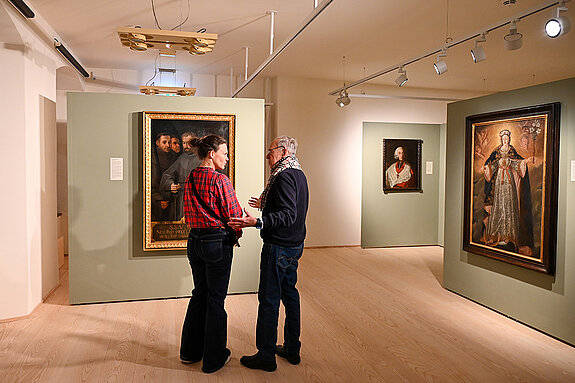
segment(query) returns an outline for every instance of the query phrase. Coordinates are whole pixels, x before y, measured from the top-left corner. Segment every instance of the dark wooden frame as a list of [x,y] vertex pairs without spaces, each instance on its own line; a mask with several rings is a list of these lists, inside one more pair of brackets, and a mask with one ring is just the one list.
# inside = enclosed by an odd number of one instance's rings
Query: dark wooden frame
[[[143,115],[143,161],[144,216],[143,223],[143,247],[143,251],[185,249],[186,247],[189,229],[183,219],[179,221],[162,221],[152,220],[151,196],[152,185],[152,156],[154,152],[155,135],[161,131],[175,132],[180,135],[185,131],[190,131],[200,138],[209,134],[217,134],[223,136],[228,143],[228,152],[229,162],[226,168],[222,172],[227,175],[234,184],[235,172],[235,115],[227,114],[163,112],[151,112],[145,111]],[[157,240],[159,229],[169,240]]]
[[[557,227],[557,190],[559,151],[560,102],[470,116],[466,118],[465,167],[463,250],[474,253],[533,270],[553,275],[555,270]],[[488,245],[484,239],[478,236],[480,229],[482,234],[485,226],[479,211],[486,216],[484,199],[486,194],[480,188],[483,183],[483,170],[476,170],[484,164],[490,153],[483,154],[482,145],[488,137],[493,137],[503,129],[512,130],[510,143],[523,158],[532,158],[520,153],[533,152],[534,164],[541,160],[540,170],[527,163],[530,185],[531,217],[540,217],[538,221],[532,218],[533,254],[521,253],[518,246],[511,247],[516,251],[511,250],[504,245]],[[497,147],[498,142],[489,146],[493,150]],[[541,194],[541,198],[532,198]],[[538,252],[535,244],[539,243]],[[539,127],[540,133],[536,134]]]
[[[422,167],[421,162],[422,140],[416,139],[383,139],[383,193],[390,193],[415,192],[422,192],[421,179],[421,171]],[[397,147],[401,146],[404,147],[406,161],[412,168],[414,175],[415,184],[409,187],[400,189],[391,187],[389,186],[386,173],[389,167],[395,163],[394,153]]]

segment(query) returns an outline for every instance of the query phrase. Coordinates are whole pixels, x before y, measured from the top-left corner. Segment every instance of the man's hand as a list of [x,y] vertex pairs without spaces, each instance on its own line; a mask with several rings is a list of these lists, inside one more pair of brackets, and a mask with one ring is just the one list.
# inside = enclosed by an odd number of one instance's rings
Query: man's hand
[[261,198],[251,197],[248,202],[248,205],[253,208],[261,209]]
[[180,184],[178,184],[172,183],[170,187],[171,192],[173,193],[177,193],[180,189],[181,188]]
[[169,201],[160,201],[160,205],[162,209],[167,209],[169,205]]
[[248,227],[252,227],[256,225],[257,219],[253,216],[244,208],[244,210],[245,216],[240,218],[231,218],[229,222],[228,223],[229,226],[235,229],[243,228]]

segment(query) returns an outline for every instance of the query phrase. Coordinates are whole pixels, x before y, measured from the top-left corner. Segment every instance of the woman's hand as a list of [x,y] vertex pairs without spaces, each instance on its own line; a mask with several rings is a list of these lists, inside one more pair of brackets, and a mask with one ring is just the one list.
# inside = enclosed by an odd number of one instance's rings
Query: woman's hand
[[245,217],[235,218],[230,218],[228,225],[233,228],[236,229],[247,227],[251,227],[256,225],[257,219],[253,216],[244,208]]

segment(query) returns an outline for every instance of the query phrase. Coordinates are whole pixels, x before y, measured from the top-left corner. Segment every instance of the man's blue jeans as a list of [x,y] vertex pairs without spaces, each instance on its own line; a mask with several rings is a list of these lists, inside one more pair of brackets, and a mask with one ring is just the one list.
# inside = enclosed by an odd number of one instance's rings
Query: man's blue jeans
[[256,334],[256,345],[263,360],[275,360],[280,299],[285,308],[286,316],[284,330],[284,348],[288,354],[299,354],[301,346],[300,337],[300,300],[299,293],[296,287],[298,262],[303,252],[303,243],[296,247],[284,247],[273,244],[264,243],[261,254],[259,291],[258,296],[259,303]]

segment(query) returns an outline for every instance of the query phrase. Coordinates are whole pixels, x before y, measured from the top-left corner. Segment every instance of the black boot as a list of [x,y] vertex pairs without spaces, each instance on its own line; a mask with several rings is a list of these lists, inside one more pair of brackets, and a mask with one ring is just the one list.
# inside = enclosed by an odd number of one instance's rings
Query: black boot
[[251,356],[242,356],[240,360],[241,364],[248,368],[253,369],[260,369],[266,371],[271,372],[276,370],[277,366],[275,359],[271,360],[263,360],[260,354],[258,353]]

